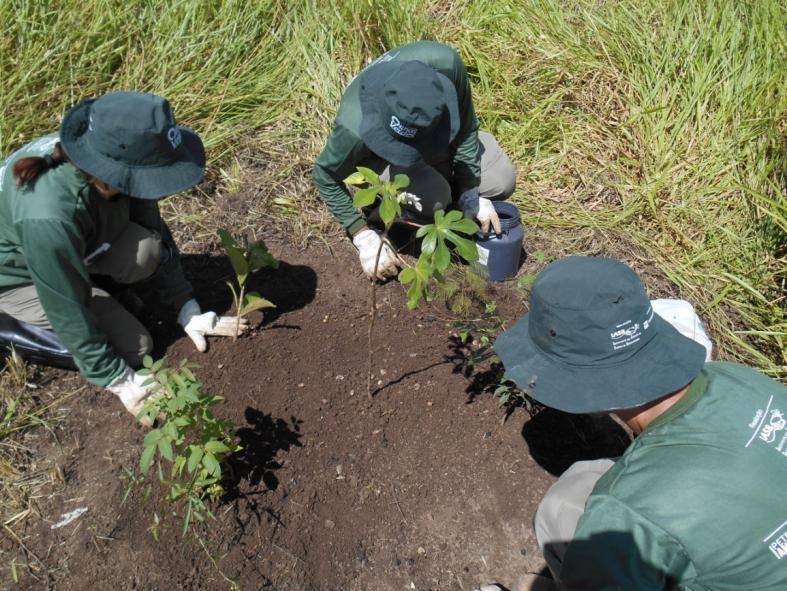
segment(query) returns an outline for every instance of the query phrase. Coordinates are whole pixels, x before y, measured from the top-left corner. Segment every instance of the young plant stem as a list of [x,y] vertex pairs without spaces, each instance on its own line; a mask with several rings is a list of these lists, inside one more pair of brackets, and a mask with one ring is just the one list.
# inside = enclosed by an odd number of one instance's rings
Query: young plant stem
[[372,335],[376,318],[376,288],[378,268],[382,250],[387,238],[389,226],[386,226],[382,235],[382,238],[376,256],[373,275],[371,283],[370,302],[371,302],[370,319],[368,329],[368,352],[367,375],[367,393],[370,399],[372,397],[373,349]]
[[236,303],[236,321],[235,334],[232,340],[236,340],[239,336],[240,332],[241,308],[245,292],[245,283],[240,285],[239,296],[238,300]]

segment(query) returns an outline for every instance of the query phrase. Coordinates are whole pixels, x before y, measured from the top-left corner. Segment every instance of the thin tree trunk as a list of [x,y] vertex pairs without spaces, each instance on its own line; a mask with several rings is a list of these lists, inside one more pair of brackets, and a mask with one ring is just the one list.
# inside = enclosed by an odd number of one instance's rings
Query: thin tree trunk
[[367,393],[370,398],[372,397],[372,385],[373,343],[372,339],[374,326],[376,318],[376,289],[378,265],[383,247],[387,238],[388,231],[387,227],[383,233],[382,238],[377,253],[375,261],[373,277],[371,281],[370,303],[371,301],[370,319],[368,329],[368,352],[367,375]]

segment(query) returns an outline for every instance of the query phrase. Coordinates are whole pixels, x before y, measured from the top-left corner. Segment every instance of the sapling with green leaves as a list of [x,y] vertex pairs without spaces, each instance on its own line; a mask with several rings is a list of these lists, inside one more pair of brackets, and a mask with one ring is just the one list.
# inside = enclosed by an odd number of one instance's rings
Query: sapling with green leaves
[[258,240],[250,242],[244,237],[241,245],[227,230],[219,229],[218,234],[223,247],[229,258],[236,277],[237,287],[231,282],[227,282],[233,297],[237,318],[235,338],[239,336],[241,319],[254,310],[269,308],[275,308],[274,304],[256,292],[246,293],[246,283],[250,274],[266,266],[278,269],[279,262],[270,254],[264,241]]
[[[434,222],[419,229],[416,236],[423,239],[420,255],[414,267],[407,266],[404,260],[399,260],[400,265],[405,267],[397,276],[402,284],[410,284],[408,291],[408,309],[415,309],[422,299],[429,301],[433,296],[431,282],[443,283],[443,274],[450,264],[452,257],[447,243],[453,244],[461,257],[467,261],[477,260],[478,254],[474,243],[459,234],[474,234],[479,228],[472,220],[465,219],[460,211],[444,212],[438,209],[435,213]],[[357,167],[357,171],[344,180],[347,185],[363,186],[356,191],[353,200],[355,207],[360,208],[369,206],[379,199],[379,214],[384,226],[382,236],[377,251],[373,269],[370,291],[370,318],[368,330],[367,394],[371,396],[373,353],[372,339],[376,316],[376,285],[380,255],[386,245],[395,252],[388,242],[388,235],[393,224],[402,217],[402,204],[408,204],[421,211],[420,197],[402,190],[409,186],[410,180],[406,174],[397,174],[392,181],[383,181],[378,174],[366,167]]]
[[158,419],[161,424],[147,433],[144,439],[139,467],[144,477],[154,465],[159,481],[168,489],[167,500],[173,503],[185,502],[183,529],[184,535],[195,521],[201,522],[213,516],[206,502],[218,500],[223,494],[221,461],[242,448],[235,441],[235,425],[230,421],[217,418],[210,409],[224,399],[219,396],[204,393],[200,382],[192,371],[196,367],[184,360],[175,367],[166,367],[164,358],[154,362],[150,356],[145,356],[140,374],[148,376],[153,386],[151,395],[138,416],[138,420],[146,418],[151,421]]

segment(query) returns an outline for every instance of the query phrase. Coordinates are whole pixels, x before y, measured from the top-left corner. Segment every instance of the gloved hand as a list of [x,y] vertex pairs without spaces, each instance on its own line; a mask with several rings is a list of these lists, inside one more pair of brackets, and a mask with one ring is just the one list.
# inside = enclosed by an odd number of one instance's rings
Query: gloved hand
[[[123,404],[127,411],[136,417],[142,409],[154,386],[154,382],[148,385],[142,385],[148,380],[148,376],[139,375],[132,368],[128,367],[123,373],[105,388],[118,397]],[[145,427],[150,427],[152,423],[148,417],[143,417],[140,421]]]
[[[195,345],[199,352],[203,352],[207,350],[206,336],[235,336],[238,319],[234,316],[219,316],[214,312],[202,313],[199,305],[195,299],[191,299],[182,306],[178,316],[178,322]],[[239,333],[243,334],[248,328],[248,320],[241,317]]]
[[478,187],[464,191],[461,195],[458,202],[465,216],[469,218],[475,218],[480,222],[482,232],[488,232],[491,227],[498,236],[502,231],[498,215],[491,201],[488,199],[480,197]]
[[[359,252],[360,261],[364,272],[370,279],[374,278],[375,263],[381,242],[381,237],[373,230],[367,228],[361,230],[353,236],[352,240]],[[397,253],[386,243],[382,247],[377,268],[376,279],[383,280],[390,277],[395,277],[398,273],[398,269],[401,264],[401,260]]]

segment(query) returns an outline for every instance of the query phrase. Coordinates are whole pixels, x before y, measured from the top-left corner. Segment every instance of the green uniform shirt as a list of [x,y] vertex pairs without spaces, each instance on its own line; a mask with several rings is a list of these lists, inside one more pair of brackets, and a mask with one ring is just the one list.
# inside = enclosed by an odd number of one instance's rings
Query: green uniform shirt
[[[12,173],[12,162],[21,157],[49,154],[58,138],[52,134],[28,144],[0,164],[0,290],[33,284],[49,321],[65,346],[72,354],[80,371],[91,383],[105,387],[123,372],[127,363],[111,348],[106,336],[99,328],[88,306],[91,294],[91,282],[83,259],[105,242],[112,243],[131,221],[169,237],[155,202],[122,196],[109,202],[92,192],[83,175],[72,165],[67,163],[42,173],[32,184],[17,188]],[[153,280],[160,301],[178,308],[191,297],[192,290],[183,273],[178,256],[174,253]]]
[[568,546],[562,569],[563,589],[643,591],[670,589],[701,591],[787,591],[787,388],[749,368],[728,362],[708,362],[683,399],[648,426],[597,484],[589,498],[574,539]]
[[[361,214],[353,205],[351,197],[343,181],[361,165],[374,167],[374,163],[385,162],[366,146],[360,136],[362,114],[360,100],[360,79],[364,76],[365,69],[348,86],[341,101],[334,128],[325,147],[316,162],[313,173],[315,183],[322,198],[338,221],[352,234],[366,223]],[[419,41],[390,50],[366,68],[373,68],[376,63],[391,61],[419,61],[431,67],[452,81],[456,89],[461,121],[457,136],[444,154],[438,154],[433,161],[426,162],[446,174],[456,188],[460,191],[480,186],[480,156],[478,134],[478,122],[473,108],[470,84],[465,65],[455,50],[445,45],[428,41]]]

